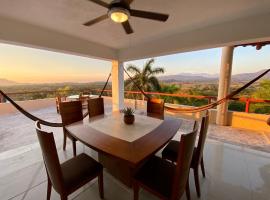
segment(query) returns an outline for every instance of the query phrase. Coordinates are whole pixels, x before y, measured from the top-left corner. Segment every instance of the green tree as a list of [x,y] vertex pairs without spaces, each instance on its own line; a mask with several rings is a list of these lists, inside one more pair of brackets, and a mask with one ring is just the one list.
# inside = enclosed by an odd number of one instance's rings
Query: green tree
[[259,86],[253,94],[252,96],[256,98],[267,99],[269,100],[270,98],[270,80],[268,79],[266,80],[262,80],[259,84]]
[[[163,84],[165,85],[161,85],[160,93],[161,91],[161,93],[174,94],[180,91],[181,89],[181,85],[171,84]],[[178,102],[179,98],[180,97],[164,96],[159,97],[163,99],[164,99],[165,102],[172,103]]]
[[[133,74],[133,79],[137,85],[143,89],[145,91],[159,91],[161,87],[156,75],[164,73],[164,68],[160,67],[152,67],[155,61],[153,58],[149,60],[147,60],[141,71],[140,68],[132,64],[128,66],[127,71]],[[136,86],[130,78],[125,81],[125,83],[126,89],[131,90],[138,90]]]
[[[270,80],[268,79],[266,80],[262,80],[259,84],[259,86],[252,95],[252,97],[257,98],[263,99],[270,100]],[[270,112],[270,108],[269,104],[265,103],[254,103],[250,105],[250,112],[261,113],[265,113],[269,114]]]
[[68,86],[64,86],[66,87],[60,88],[57,89],[57,93],[61,96],[68,96],[71,90],[72,89]]

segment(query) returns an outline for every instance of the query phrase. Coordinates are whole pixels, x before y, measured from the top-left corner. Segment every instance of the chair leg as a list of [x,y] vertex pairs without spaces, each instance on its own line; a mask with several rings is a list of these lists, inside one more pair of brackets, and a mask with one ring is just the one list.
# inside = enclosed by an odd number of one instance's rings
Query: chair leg
[[65,152],[66,148],[66,144],[67,136],[64,130],[63,139],[63,149]]
[[72,139],[73,151],[74,158],[76,155],[76,140],[74,139]]
[[194,171],[195,185],[196,186],[197,196],[200,197],[201,196],[200,191],[199,175],[198,171],[199,171],[197,166],[196,168],[195,166]]
[[102,171],[98,177],[99,192],[101,200],[102,199],[104,199],[104,192],[103,177],[103,173]]
[[137,182],[135,180],[133,183],[133,188],[134,196],[133,200],[139,200],[139,186]]
[[186,196],[187,200],[190,200],[191,198],[190,194],[189,181],[189,177],[186,184]]
[[50,200],[51,194],[52,185],[50,180],[48,177],[47,190],[47,200]]
[[203,156],[201,159],[201,170],[204,178],[205,176],[206,178],[205,170]]

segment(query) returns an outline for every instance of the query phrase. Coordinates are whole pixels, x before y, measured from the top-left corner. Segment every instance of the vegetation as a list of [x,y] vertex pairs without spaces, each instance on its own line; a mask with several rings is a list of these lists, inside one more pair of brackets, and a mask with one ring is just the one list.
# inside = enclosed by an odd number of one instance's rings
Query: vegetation
[[[144,91],[158,92],[170,94],[186,94],[200,96],[216,97],[218,93],[218,83],[185,83],[173,82],[171,83],[159,82],[157,75],[164,73],[164,69],[160,67],[153,67],[155,59],[150,59],[145,64],[142,69],[133,65],[128,66],[127,70],[134,77],[135,83],[139,85]],[[67,96],[74,94],[85,93],[99,94],[95,89],[102,89],[104,82],[97,82],[95,83],[72,83],[50,84],[17,85],[1,87],[0,89],[9,93],[19,93],[10,96],[15,100],[27,100],[47,98],[54,98],[56,95]],[[270,80],[263,80],[242,91],[238,96],[249,98],[265,99],[270,100]],[[160,95],[156,97],[166,100],[164,102],[194,106],[200,106],[208,104],[209,100],[205,98],[200,99],[196,98],[165,96]],[[270,114],[270,103],[251,103],[249,112],[260,113]],[[229,109],[236,111],[245,111],[246,102],[232,101],[229,102]],[[125,90],[139,91],[136,86],[129,78],[125,82]],[[134,95],[126,95],[126,98],[132,98],[141,99],[143,98],[141,94],[136,94]],[[231,90],[232,91],[240,87],[244,83],[232,83]],[[111,85],[108,83],[107,89],[111,90]],[[111,95],[111,93],[105,95]]]
[[[100,93],[94,90],[99,89],[100,89],[104,86],[104,82],[98,82],[94,83],[66,83],[44,84],[32,84],[22,85],[4,86],[0,87],[0,89],[4,91],[5,92],[10,93],[10,95],[14,100],[18,101],[29,100],[40,99],[49,98],[53,98],[57,95],[67,96],[75,94],[83,93],[87,93],[98,94]],[[111,85],[109,83],[106,89],[110,90],[111,89]]]
[[131,90],[138,90],[136,86],[137,85],[143,89],[145,91],[159,91],[161,88],[160,84],[156,75],[164,73],[164,68],[160,67],[153,67],[153,65],[155,61],[154,59],[151,59],[147,61],[143,67],[141,71],[140,68],[134,65],[129,65],[127,69],[127,71],[133,74],[133,77],[134,83],[130,78],[125,81],[125,85],[126,89]]
[[135,111],[135,110],[130,107],[129,107],[122,109],[121,112],[122,113],[126,116],[130,116],[134,115]]

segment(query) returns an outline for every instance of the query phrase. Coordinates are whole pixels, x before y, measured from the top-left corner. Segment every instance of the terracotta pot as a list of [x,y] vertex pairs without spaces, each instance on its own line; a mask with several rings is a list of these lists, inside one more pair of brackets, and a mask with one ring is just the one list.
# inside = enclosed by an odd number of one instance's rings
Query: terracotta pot
[[134,123],[135,119],[135,116],[133,115],[124,115],[124,122],[129,125]]

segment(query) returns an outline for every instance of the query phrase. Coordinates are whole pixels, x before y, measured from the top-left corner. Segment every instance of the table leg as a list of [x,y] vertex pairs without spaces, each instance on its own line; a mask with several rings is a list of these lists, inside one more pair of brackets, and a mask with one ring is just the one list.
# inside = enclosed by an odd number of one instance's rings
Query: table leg
[[109,173],[117,179],[119,180],[127,186],[130,187],[132,187],[132,179],[135,172],[135,168],[131,167],[128,163],[120,159],[108,155],[102,154],[104,153],[99,153],[98,155],[99,161],[107,170]]

